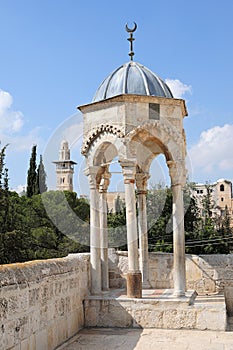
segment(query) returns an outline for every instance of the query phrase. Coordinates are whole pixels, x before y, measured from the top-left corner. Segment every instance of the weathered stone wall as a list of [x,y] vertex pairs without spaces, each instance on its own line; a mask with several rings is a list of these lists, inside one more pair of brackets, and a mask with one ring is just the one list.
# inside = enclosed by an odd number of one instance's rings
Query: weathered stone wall
[[51,350],[76,333],[84,324],[83,301],[88,292],[89,282],[89,254],[74,254],[64,258],[5,265],[0,266],[0,349],[5,350]]
[[[199,256],[193,255],[186,255],[186,265],[187,289],[194,289],[200,294],[204,294],[222,292],[225,286],[233,286],[233,254],[227,255],[220,255],[203,255]],[[153,288],[173,288],[173,255],[166,253],[149,253],[149,260],[150,282]],[[110,287],[120,288],[126,286],[126,275],[128,267],[127,258],[127,252],[117,252],[111,248],[109,257],[110,259]]]
[[[74,254],[65,258],[6,265],[0,266],[0,349],[5,350],[52,350],[77,332],[84,324],[83,301],[88,293],[90,283],[89,270],[89,254]],[[223,290],[225,286],[233,286],[233,255],[204,255],[200,256],[186,255],[187,289],[194,289],[200,294],[216,293]],[[150,281],[153,288],[173,288],[172,274],[173,258],[172,254],[160,253],[149,253]],[[127,268],[127,252],[117,252],[110,248],[109,253],[110,287],[124,287]]]

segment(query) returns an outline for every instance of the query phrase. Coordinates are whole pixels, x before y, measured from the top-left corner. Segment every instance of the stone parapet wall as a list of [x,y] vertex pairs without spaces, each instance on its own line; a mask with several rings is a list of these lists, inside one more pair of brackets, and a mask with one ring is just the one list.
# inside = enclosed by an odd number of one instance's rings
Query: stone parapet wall
[[[89,254],[72,254],[65,258],[30,262],[0,266],[0,350],[52,350],[76,333],[84,326],[84,317],[83,302],[87,297],[90,285]],[[186,255],[187,288],[196,290],[200,295],[222,292],[225,287],[229,287],[227,291],[232,299],[232,292],[229,288],[233,287],[233,255],[204,255],[200,256]],[[172,270],[173,264],[173,255],[165,253],[149,253],[150,280],[152,288],[173,288]],[[128,267],[127,252],[117,252],[113,249],[109,249],[109,264],[110,286],[117,288],[125,287],[126,275]],[[197,315],[199,312],[196,305],[195,308]],[[144,321],[140,324],[145,326]]]
[[51,350],[55,348],[77,332],[84,325],[83,300],[87,296],[90,281],[89,274],[89,254],[72,254],[65,258],[47,260],[5,265],[0,266],[0,349],[5,350]]
[[[225,286],[233,286],[233,254],[225,255],[221,254],[211,255],[190,255],[186,254],[186,266],[187,288],[195,290],[201,295],[214,293],[223,292]],[[149,273],[151,286],[156,289],[173,288],[173,254],[165,253],[149,253]],[[110,249],[109,252],[110,283],[110,287],[121,288],[126,286],[126,276],[128,267],[127,256],[127,252],[117,251]]]
[[128,327],[139,328],[184,329],[210,330],[221,331],[226,330],[226,309],[223,295],[220,300],[200,300],[191,305],[184,299],[178,300],[174,298],[168,299],[147,299],[132,299],[134,298],[124,299],[119,298],[117,299],[106,299],[94,298],[85,300],[84,306],[85,308],[85,325],[88,327],[111,327],[130,328]]

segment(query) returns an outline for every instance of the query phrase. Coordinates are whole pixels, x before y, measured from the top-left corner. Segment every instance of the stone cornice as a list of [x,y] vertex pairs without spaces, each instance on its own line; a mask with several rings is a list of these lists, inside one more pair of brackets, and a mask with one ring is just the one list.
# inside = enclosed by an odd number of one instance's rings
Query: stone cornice
[[181,106],[182,112],[183,117],[188,116],[188,114],[185,103],[184,99],[167,98],[155,96],[138,95],[130,94],[121,94],[123,95],[119,95],[100,101],[76,107],[84,114],[90,112],[95,111],[99,109],[103,109],[111,106],[115,103],[119,103],[119,102],[123,103],[127,102],[132,103],[157,103],[161,105],[170,105]]

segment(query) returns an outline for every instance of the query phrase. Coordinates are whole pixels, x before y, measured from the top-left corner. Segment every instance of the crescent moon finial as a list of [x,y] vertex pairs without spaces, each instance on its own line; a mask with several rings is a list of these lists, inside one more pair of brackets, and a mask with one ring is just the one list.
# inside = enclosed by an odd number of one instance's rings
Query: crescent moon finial
[[129,28],[127,23],[125,27],[126,30],[130,35],[131,36],[127,39],[130,43],[130,50],[129,55],[132,62],[133,60],[134,53],[133,48],[133,42],[135,39],[133,37],[133,32],[135,32],[137,28],[137,26],[136,22],[134,22],[134,26],[133,28]]
[[125,28],[127,32],[132,33],[136,31],[137,27],[137,25],[135,21],[134,23],[134,27],[132,29],[128,27],[128,22],[125,27]]

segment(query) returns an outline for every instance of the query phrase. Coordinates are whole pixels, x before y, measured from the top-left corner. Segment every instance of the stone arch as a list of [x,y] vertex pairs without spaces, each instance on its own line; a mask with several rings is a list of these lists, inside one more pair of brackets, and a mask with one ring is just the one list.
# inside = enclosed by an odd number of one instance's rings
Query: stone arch
[[110,138],[111,135],[116,136],[119,138],[124,136],[124,134],[121,128],[115,126],[109,125],[104,125],[102,124],[98,126],[90,131],[86,136],[83,142],[81,152],[85,157],[89,151],[90,147],[94,144],[96,140],[100,139],[104,136],[103,135],[107,136],[107,138]]
[[[186,154],[185,139],[184,135],[179,133],[177,129],[168,121],[163,120],[158,123],[157,121],[142,124],[127,134],[126,138],[128,139],[128,142],[133,141],[139,142],[139,144],[145,144],[147,141],[152,140],[154,141],[156,145],[160,147],[161,151],[160,153],[164,154],[167,161],[179,161],[184,159]],[[132,150],[134,148],[131,146]]]
[[168,168],[172,163],[179,163],[183,170],[185,166],[185,141],[181,137],[177,137],[176,133],[168,132],[168,128],[156,128],[156,125],[146,124],[135,129],[127,135],[127,147],[133,157],[137,160],[137,164],[138,168],[147,173],[149,172],[150,166],[154,158],[160,154],[163,154],[165,157]]
[[97,138],[93,140],[89,147],[88,151],[86,155],[88,166],[103,166],[103,164],[106,164],[111,162],[116,156],[120,156],[123,152],[123,149],[125,149],[125,146],[123,142],[123,139],[121,139],[116,135],[110,132],[104,132],[99,134]]

